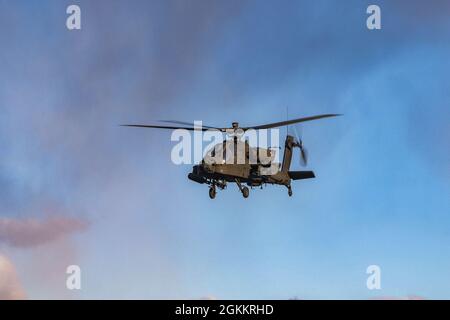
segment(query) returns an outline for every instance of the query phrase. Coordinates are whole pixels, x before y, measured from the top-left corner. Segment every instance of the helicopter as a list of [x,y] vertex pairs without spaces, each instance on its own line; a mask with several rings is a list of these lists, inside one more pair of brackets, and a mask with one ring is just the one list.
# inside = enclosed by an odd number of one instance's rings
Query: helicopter
[[[287,187],[289,198],[293,195],[291,181],[315,178],[314,171],[291,171],[290,167],[294,148],[298,148],[300,152],[300,161],[303,166],[307,165],[308,154],[301,138],[292,136],[288,132],[285,139],[282,163],[273,162],[274,156],[274,150],[249,146],[248,141],[240,141],[246,131],[276,128],[309,121],[332,117],[341,116],[341,114],[323,114],[318,115],[248,127],[240,127],[238,122],[233,122],[231,127],[198,126],[194,123],[174,120],[160,120],[160,122],[167,123],[171,125],[124,124],[120,126],[143,128],[166,129],[174,130],[181,129],[193,131],[199,130],[204,131],[214,130],[228,134],[232,139],[225,140],[206,153],[201,162],[193,166],[192,171],[188,175],[188,179],[200,184],[205,184],[209,186],[209,198],[214,199],[217,193],[217,189],[224,190],[228,183],[235,183],[244,198],[249,198],[250,188],[258,187],[262,189],[266,184],[281,185]],[[244,150],[244,162],[237,161],[238,152],[227,152],[238,149]],[[218,154],[226,158],[230,153],[233,161],[226,161],[220,157],[221,161],[215,161]],[[262,155],[270,160],[263,159]],[[256,161],[249,161],[256,158]]]

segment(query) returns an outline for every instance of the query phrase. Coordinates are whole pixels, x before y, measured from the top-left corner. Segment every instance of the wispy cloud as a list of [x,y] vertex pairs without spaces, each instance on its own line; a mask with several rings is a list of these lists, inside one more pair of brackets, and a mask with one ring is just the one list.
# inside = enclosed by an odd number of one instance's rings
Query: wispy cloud
[[11,261],[7,257],[0,254],[0,300],[12,300],[25,299],[26,297],[25,293],[18,278],[15,267]]
[[84,220],[76,218],[61,216],[55,216],[42,219],[30,218],[16,219],[18,218],[0,218],[0,244],[6,244],[15,247],[21,247],[23,248],[32,247],[51,242],[65,237],[70,234],[85,230],[88,225],[88,222]]

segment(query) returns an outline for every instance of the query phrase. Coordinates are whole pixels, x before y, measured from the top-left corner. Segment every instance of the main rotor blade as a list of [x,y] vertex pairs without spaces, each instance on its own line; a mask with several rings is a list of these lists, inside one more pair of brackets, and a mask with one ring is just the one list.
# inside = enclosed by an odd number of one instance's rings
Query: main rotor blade
[[[175,120],[159,120],[159,122],[170,123],[174,124],[178,124],[190,126],[194,127],[195,125],[194,123],[190,122],[181,121]],[[220,128],[204,125],[202,123],[202,127],[207,128],[221,130]]]
[[166,126],[150,125],[130,124],[123,124],[125,125],[120,125],[123,126],[130,127],[149,128],[166,129],[170,129],[174,130],[179,129],[184,129],[192,131],[205,131],[210,130],[212,129],[201,127],[184,127]]
[[343,114],[321,114],[323,115],[319,115],[301,118],[284,121],[267,124],[257,126],[249,127],[244,128],[244,130],[253,129],[257,130],[260,129],[267,129],[272,128],[289,125],[291,124],[309,121],[325,118],[330,117],[340,116]]

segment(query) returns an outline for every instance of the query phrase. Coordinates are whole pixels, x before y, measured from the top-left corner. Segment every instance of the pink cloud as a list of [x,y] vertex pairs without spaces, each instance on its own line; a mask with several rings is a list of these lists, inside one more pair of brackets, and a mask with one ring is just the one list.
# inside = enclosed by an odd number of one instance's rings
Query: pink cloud
[[53,216],[42,219],[30,218],[16,219],[18,218],[0,218],[0,244],[3,243],[11,246],[24,248],[36,246],[54,241],[65,237],[70,234],[85,230],[89,224],[85,220],[62,216]]
[[25,293],[21,285],[17,275],[15,267],[12,263],[6,256],[0,255],[0,300],[12,300],[25,299],[26,297]]

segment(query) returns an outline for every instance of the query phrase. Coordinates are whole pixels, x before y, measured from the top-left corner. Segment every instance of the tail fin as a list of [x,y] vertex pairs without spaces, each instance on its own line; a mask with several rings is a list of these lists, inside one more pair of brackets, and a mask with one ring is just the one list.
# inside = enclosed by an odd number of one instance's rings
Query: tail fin
[[288,172],[291,164],[292,156],[292,151],[294,144],[294,139],[292,136],[288,135],[287,134],[285,142],[285,146],[283,158],[282,167],[281,171],[284,172]]

